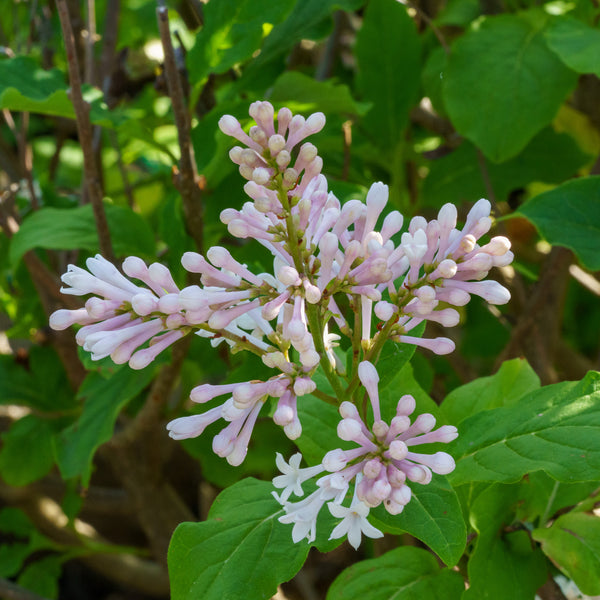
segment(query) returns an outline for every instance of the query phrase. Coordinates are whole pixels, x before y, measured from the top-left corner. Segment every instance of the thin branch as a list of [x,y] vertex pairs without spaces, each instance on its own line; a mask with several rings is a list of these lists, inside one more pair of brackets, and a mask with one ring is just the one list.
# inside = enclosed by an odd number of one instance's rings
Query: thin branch
[[164,54],[164,72],[169,94],[172,104],[174,119],[178,134],[178,139],[181,153],[178,170],[174,170],[174,183],[182,197],[187,229],[189,233],[194,240],[199,251],[203,251],[203,216],[202,193],[190,133],[190,117],[185,103],[183,89],[179,71],[177,65],[169,27],[168,12],[167,8],[160,1],[156,11],[157,13],[158,26]]
[[90,119],[90,105],[83,99],[74,37],[69,16],[66,0],[55,0],[61,24],[64,39],[71,87],[70,96],[75,112],[79,139],[83,154],[84,168],[84,179],[87,192],[93,208],[101,252],[108,260],[115,262],[107,220],[102,199],[102,192],[98,170],[94,157],[92,130]]
[[94,62],[94,47],[96,40],[96,27],[95,4],[95,0],[87,0],[86,5],[86,25],[87,35],[85,39],[85,58],[84,81],[89,84],[94,84],[95,75]]
[[564,594],[561,589],[550,574],[546,583],[537,590],[537,595],[543,600],[567,600],[567,598]]
[[59,544],[76,548],[89,549],[90,553],[83,554],[78,558],[95,571],[125,587],[153,596],[165,596],[168,592],[169,586],[166,572],[161,565],[130,553],[110,553],[102,552],[102,547],[111,545],[90,524],[77,519],[71,523],[59,504],[49,497],[33,494],[30,487],[13,487],[0,482],[0,496],[6,503],[19,506],[42,533]]
[[191,342],[191,337],[187,336],[173,346],[171,362],[164,366],[154,381],[146,402],[132,421],[124,430],[118,433],[110,440],[109,444],[117,446],[133,443],[142,436],[153,430],[163,417],[163,412],[174,384],[179,374]]
[[325,48],[317,66],[315,73],[315,79],[318,81],[324,81],[331,76],[335,57],[339,46],[339,40],[342,29],[342,20],[344,16],[343,11],[336,11],[333,18],[334,24],[333,30],[327,41]]

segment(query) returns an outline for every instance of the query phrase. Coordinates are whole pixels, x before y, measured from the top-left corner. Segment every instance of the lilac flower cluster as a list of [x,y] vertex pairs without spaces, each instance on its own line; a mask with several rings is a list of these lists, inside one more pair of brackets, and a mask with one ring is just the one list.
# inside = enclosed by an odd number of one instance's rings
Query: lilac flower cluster
[[[327,452],[319,466],[300,469],[301,454],[294,455],[287,466],[279,454],[276,462],[283,474],[272,480],[276,488],[283,488],[281,495],[273,494],[283,506],[286,514],[280,518],[281,523],[294,523],[292,535],[295,543],[306,537],[310,543],[315,540],[317,516],[325,503],[334,516],[343,519],[330,535],[331,540],[347,534],[349,542],[357,549],[363,532],[371,538],[384,535],[365,520],[371,508],[382,504],[391,515],[400,514],[413,495],[407,481],[426,484],[432,480],[432,472],[443,475],[450,473],[456,465],[449,454],[441,451],[431,455],[414,452],[411,447],[437,442],[448,443],[458,436],[456,427],[445,425],[433,431],[436,421],[432,414],[420,414],[411,425],[409,416],[415,409],[415,399],[410,395],[403,395],[397,403],[396,414],[389,424],[382,420],[378,389],[379,375],[371,362],[364,361],[358,366],[359,377],[370,399],[373,415],[373,424],[368,428],[355,405],[347,401],[342,402],[339,409],[342,419],[338,425],[337,432],[340,439],[356,443],[358,447],[348,450],[337,449]],[[287,502],[292,493],[303,496],[302,483],[325,471],[330,473],[316,481],[318,489],[305,499],[295,503]],[[342,503],[353,479],[355,483],[354,494],[350,507],[343,507]]]
[[[442,207],[434,221],[415,216],[396,244],[404,219],[397,210],[384,214],[389,190],[383,183],[372,184],[365,201],[351,200],[343,205],[328,188],[316,146],[304,139],[322,129],[326,118],[319,112],[306,119],[284,107],[276,113],[269,102],[255,102],[249,107],[256,124],[246,133],[236,118],[226,115],[218,122],[222,131],[241,142],[229,154],[246,181],[244,189],[249,199],[240,210],[226,208],[220,216],[232,237],[257,239],[273,256],[273,272],[255,274],[222,247],[211,247],[205,256],[188,251],[181,259],[186,271],[199,275],[199,283],[179,290],[167,268],[158,263],[147,266],[140,258],[128,257],[121,266],[126,277],[100,256],[87,260],[88,271],[71,265],[63,278],[65,294],[93,295],[80,310],[54,312],[49,323],[57,330],[80,323],[76,341],[98,359],[108,356],[135,369],[147,366],[160,352],[190,332],[210,339],[212,344],[227,343],[233,351],[246,350],[256,353],[275,374],[266,381],[254,380],[225,385],[202,384],[191,391],[191,401],[202,404],[224,396],[220,403],[200,414],[175,419],[167,425],[171,438],[183,439],[200,435],[208,425],[222,419],[227,424],[213,439],[213,451],[235,466],[243,462],[258,414],[270,397],[277,402],[272,418],[292,440],[303,433],[297,410],[298,398],[315,391],[314,375],[319,365],[335,391],[342,419],[337,431],[340,438],[358,443],[353,451],[328,452],[320,466],[299,470],[299,457],[286,466],[281,456],[276,462],[285,474],[274,482],[284,490],[279,498],[287,513],[281,520],[294,523],[294,539],[314,539],[316,516],[325,502],[336,517],[345,514],[333,537],[347,534],[351,542],[376,532],[366,521],[369,508],[383,503],[389,512],[397,514],[410,499],[411,491],[405,481],[428,483],[434,473],[446,473],[453,469],[452,458],[441,452],[430,457],[410,451],[410,445],[453,440],[457,430],[448,426],[432,431],[436,420],[430,415],[420,415],[411,426],[409,416],[414,409],[414,400],[404,395],[390,424],[381,421],[374,361],[386,340],[419,345],[441,355],[453,351],[454,343],[446,337],[424,338],[410,334],[422,321],[434,321],[448,327],[458,324],[457,307],[465,305],[475,293],[494,305],[508,302],[510,293],[494,280],[484,280],[492,267],[511,263],[510,241],[495,236],[486,244],[477,241],[491,229],[490,203],[482,199],[473,206],[462,229],[457,228],[457,210],[451,203]],[[328,470],[317,482],[318,491],[296,504],[287,502],[292,492],[302,494],[301,481]],[[355,359],[350,374],[335,349],[342,334],[352,339]],[[371,401],[374,422],[369,427],[356,408],[359,389],[365,389]],[[354,499],[349,509],[340,505],[354,481]],[[351,310],[341,311],[339,300],[346,297]]]

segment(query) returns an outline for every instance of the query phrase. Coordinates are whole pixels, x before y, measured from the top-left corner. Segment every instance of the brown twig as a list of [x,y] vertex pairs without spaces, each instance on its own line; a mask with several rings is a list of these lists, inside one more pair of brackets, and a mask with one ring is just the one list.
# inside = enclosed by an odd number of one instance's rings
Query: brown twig
[[414,3],[409,0],[401,0],[402,3],[409,7],[413,9],[432,31],[438,40],[444,51],[447,55],[450,54],[450,47],[444,36],[441,31],[437,27],[429,16],[418,4]]
[[86,548],[91,551],[81,556],[80,560],[97,572],[111,580],[131,589],[153,596],[163,596],[167,594],[169,586],[165,569],[160,565],[154,562],[129,553],[102,553],[98,545],[109,544],[90,524],[77,519],[71,523],[59,504],[50,498],[32,493],[30,487],[13,487],[0,482],[0,497],[7,503],[19,506],[42,533],[59,544],[77,548]]
[[195,518],[171,484],[165,479],[163,466],[169,455],[167,444],[168,440],[162,422],[163,412],[188,350],[189,338],[185,338],[173,347],[172,363],[164,366],[153,384],[146,402],[130,425],[110,440],[105,449],[115,471],[136,507],[137,518],[147,537],[154,556],[159,561],[166,563],[167,551],[172,533],[178,524]]
[[94,47],[96,40],[96,27],[95,4],[95,0],[87,0],[86,5],[86,28],[87,34],[85,40],[85,58],[84,79],[85,83],[94,84],[95,75],[94,52]]
[[68,11],[66,0],[56,0],[56,4],[64,37],[68,68],[71,87],[70,96],[74,108],[79,139],[83,154],[85,186],[93,209],[99,240],[100,249],[105,258],[115,263],[108,225],[103,203],[99,172],[94,158],[92,130],[90,119],[90,104],[84,101],[81,90],[81,82],[74,38]]
[[164,72],[172,104],[174,119],[178,134],[178,139],[181,153],[178,170],[174,171],[174,182],[182,197],[187,229],[189,233],[194,240],[199,251],[203,251],[203,217],[202,194],[190,133],[190,117],[184,101],[184,94],[170,33],[167,8],[159,0],[157,10],[158,26],[164,53]]
[[550,574],[547,581],[537,591],[537,595],[543,600],[567,600],[567,598],[564,594],[561,589]]
[[554,247],[542,268],[539,279],[529,294],[526,304],[522,307],[518,321],[511,333],[511,339],[498,358],[497,365],[506,359],[524,354],[544,384],[555,382],[558,378],[554,365],[554,361],[562,320],[562,310],[572,257],[570,251],[560,247]]

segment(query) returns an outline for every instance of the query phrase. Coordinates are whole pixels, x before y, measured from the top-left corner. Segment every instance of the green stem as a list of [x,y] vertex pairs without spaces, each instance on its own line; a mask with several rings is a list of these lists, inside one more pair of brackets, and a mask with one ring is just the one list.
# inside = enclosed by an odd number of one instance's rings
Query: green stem
[[[376,363],[384,343],[387,341],[389,334],[396,323],[396,319],[392,317],[385,325],[375,336],[373,339],[373,343],[368,351],[365,352],[363,360],[368,361],[374,364]],[[345,392],[345,397],[351,397],[359,386],[360,380],[359,382],[358,371],[353,376]]]
[[339,404],[347,398],[340,380],[333,370],[326,353],[323,337],[323,330],[318,311],[318,305],[311,305],[306,302],[306,314],[310,329],[313,334],[313,338],[315,349],[319,355],[320,359],[320,364],[325,374],[337,397]]
[[334,406],[339,406],[339,402],[338,402],[337,398],[325,393],[318,389],[315,389],[312,393],[314,396]]

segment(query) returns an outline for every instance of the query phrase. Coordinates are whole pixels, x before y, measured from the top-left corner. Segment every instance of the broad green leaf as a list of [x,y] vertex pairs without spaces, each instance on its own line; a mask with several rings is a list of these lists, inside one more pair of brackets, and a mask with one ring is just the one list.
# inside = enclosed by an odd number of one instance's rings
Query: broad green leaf
[[277,519],[285,513],[271,495],[272,487],[271,483],[250,479],[245,479],[222,492],[212,505],[207,521],[199,523],[182,523],[174,532],[169,549],[168,558],[172,600],[224,600],[247,600],[251,591],[252,598],[269,599],[275,594],[277,585],[292,578],[302,566],[308,553],[309,545],[303,542],[294,544],[291,537],[291,526],[279,523]]
[[571,16],[562,16],[552,19],[545,35],[549,46],[567,66],[579,73],[592,73],[600,77],[600,30],[594,28]]
[[248,64],[235,89],[246,91],[266,88],[272,85],[272,78],[273,71],[271,67],[275,64],[283,71],[284,59],[290,48],[303,39],[320,39],[328,33],[331,27],[332,20],[330,16],[337,10],[354,11],[364,4],[365,0],[303,0],[295,3],[293,8],[284,20],[273,28],[263,43],[260,54]]
[[569,577],[575,582],[582,592],[588,595],[600,595],[600,518],[591,514],[576,512],[570,512],[558,518],[549,528],[541,529],[535,529],[532,533],[532,537],[541,543],[543,552]]
[[[93,252],[99,249],[98,236],[91,203],[71,209],[45,207],[32,214],[24,221],[19,230],[12,238],[10,249],[10,259],[13,266],[17,265],[23,254],[34,248],[59,249],[79,249]],[[129,208],[104,203],[114,251],[118,257],[132,254],[152,256],[154,252],[154,236],[146,222]]]
[[[379,383],[379,391],[384,390],[396,377],[403,368],[412,358],[416,350],[416,346],[412,344],[397,343],[387,340],[376,364],[376,367],[380,378]],[[410,332],[412,336],[421,337],[425,329],[425,321]]]
[[540,387],[540,382],[538,376],[524,359],[515,359],[504,362],[496,374],[492,376],[479,378],[454,390],[446,397],[441,406],[448,422],[456,425],[466,418],[481,411],[504,406],[513,406],[523,395]]
[[551,122],[561,105],[576,83],[576,75],[565,67],[545,43],[542,30],[524,16],[503,15],[489,17],[454,43],[445,75],[444,95],[446,109],[457,131],[472,141],[494,162],[502,162],[518,154],[539,130]]
[[[448,55],[442,47],[435,47],[429,54],[424,65],[421,76],[424,94],[429,98],[436,112],[441,116],[446,116],[446,114],[443,97],[443,92],[444,74],[447,67]],[[435,164],[439,161],[437,161],[431,164]]]
[[336,578],[328,591],[327,600],[389,600],[393,599],[412,600],[435,600],[439,598],[446,600],[459,600],[464,590],[464,583],[459,573],[446,569],[441,569],[433,556],[425,550],[414,547],[400,547],[374,559],[362,561],[346,569]]
[[15,360],[13,355],[0,356],[0,403],[23,405],[38,410],[51,412],[72,409],[74,405],[74,397],[67,380],[65,372],[56,353],[51,348],[37,347],[32,347],[29,356],[29,370],[27,370]]
[[2,435],[3,444],[0,453],[0,473],[5,482],[13,486],[22,486],[41,478],[48,473],[54,464],[53,449],[53,439],[56,429],[50,421],[33,415],[28,415],[13,423],[8,432]]
[[59,588],[58,581],[61,575],[62,567],[65,557],[57,555],[52,555],[40,558],[34,562],[28,564],[19,576],[17,583],[21,586],[51,600],[58,599]]
[[93,457],[98,447],[112,436],[115,422],[122,408],[148,385],[156,372],[156,364],[141,370],[135,371],[125,367],[118,370],[109,380],[96,373],[91,373],[87,376],[78,393],[79,398],[85,400],[82,413],[78,420],[62,432],[56,439],[55,451],[60,472],[65,479],[80,476],[84,487],[88,486],[91,475]]
[[286,0],[275,2],[268,0],[220,0],[219,2],[207,3],[203,11],[203,15],[205,23],[187,57],[187,65],[193,85],[202,84],[210,73],[220,74],[225,72],[235,65],[248,59],[259,48],[266,33],[270,28],[284,19],[294,5],[294,0]]
[[420,82],[421,54],[421,44],[414,21],[408,15],[405,7],[401,3],[384,0],[371,0],[365,12],[363,24],[357,37],[356,48],[356,56],[358,64],[358,75],[357,84],[364,100],[370,101],[374,105],[364,118],[364,126],[380,148],[386,150],[393,150],[400,140],[401,133],[408,123],[409,112],[416,101]]
[[399,515],[390,515],[382,505],[371,511],[370,520],[373,525],[384,531],[397,534],[406,532],[421,540],[435,552],[446,565],[453,566],[458,562],[464,551],[466,544],[466,528],[459,502],[456,494],[444,477],[434,475],[433,481],[429,485],[410,484],[413,494],[410,501]]
[[338,448],[346,449],[356,446],[351,443],[342,441],[337,435],[337,427],[341,417],[335,407],[311,395],[298,398],[298,415],[303,428],[303,434],[295,441],[308,465],[320,464],[324,456],[328,451]]
[[517,482],[525,473],[542,470],[562,482],[590,481],[600,479],[600,373],[590,372],[582,381],[557,383],[532,392],[521,398],[516,405],[484,411],[466,419],[459,426],[459,436],[449,451],[457,462],[456,470],[447,477],[455,485],[475,481]]
[[517,516],[519,520],[532,522],[539,518],[541,523],[545,523],[563,508],[577,504],[589,496],[598,486],[598,481],[582,482],[568,484],[557,481],[553,479],[543,471],[538,471],[527,475],[521,482],[520,497],[517,512]]
[[0,577],[14,577],[20,570],[25,560],[30,553],[30,548],[28,543],[14,542],[16,543],[7,543],[0,545]]
[[471,522],[478,534],[475,547],[468,563],[468,569],[470,586],[463,596],[463,600],[531,600],[537,590],[547,578],[547,566],[540,549],[534,548],[526,531],[522,530],[505,532],[505,528],[514,522],[514,508],[518,500],[519,485],[491,485],[478,495],[472,506]]
[[[48,71],[41,68],[34,59],[24,56],[18,56],[14,58],[0,60],[0,108],[15,111],[24,111],[74,119],[75,115],[71,101],[67,94],[67,87],[63,73],[56,68]],[[101,100],[102,95],[100,91],[87,87],[83,96],[91,103],[90,118],[93,123],[106,126],[112,126],[123,120],[117,113],[110,112]]]
[[268,99],[275,104],[284,104],[294,112],[305,113],[320,111],[328,115],[358,115],[363,114],[368,110],[368,106],[353,99],[349,89],[346,85],[334,83],[333,81],[318,81],[298,71],[286,71],[276,81]]
[[221,419],[210,426],[198,437],[181,441],[186,451],[200,462],[202,468],[203,478],[220,488],[224,488],[235,483],[248,476],[254,476],[263,479],[271,479],[276,471],[275,460],[276,452],[280,452],[287,460],[295,452],[294,445],[284,434],[282,428],[278,426],[270,419],[266,419],[266,409],[264,418],[258,420],[254,427],[247,456],[240,466],[234,467],[228,464],[225,459],[215,454],[212,448],[212,438],[229,424]]
[[[488,160],[486,166],[492,187],[497,198],[506,199],[510,192],[536,181],[547,183],[561,183],[589,161],[589,156],[583,153],[571,136],[554,132],[552,128],[545,128],[533,138],[518,156],[496,165]],[[429,163],[430,170],[423,183],[422,198],[426,205],[438,207],[448,202],[472,201],[488,195],[484,181],[476,148],[466,140],[453,152]]]
[[[396,372],[395,376],[380,393],[380,400],[382,419],[389,423],[396,414],[397,403],[403,395],[410,394],[415,398],[416,404],[416,408],[414,412],[411,416],[411,420],[423,413],[430,413],[437,417],[440,413],[439,408],[433,400],[421,387],[414,377],[413,370],[411,363],[406,363],[400,370]],[[383,371],[379,370],[380,375]]]
[[552,244],[570,248],[577,256],[584,266],[592,270],[600,270],[600,176],[589,176],[564,183],[556,188],[538,195],[526,202],[518,212],[534,224],[544,238]]
[[435,22],[438,26],[444,25],[459,26],[465,26],[480,15],[481,8],[478,0],[449,0],[445,6],[436,17]]

